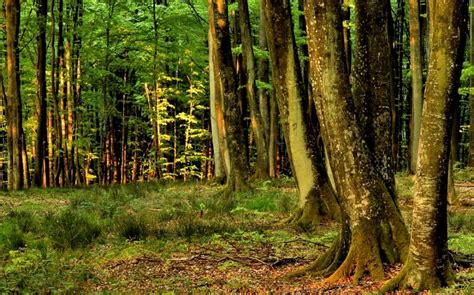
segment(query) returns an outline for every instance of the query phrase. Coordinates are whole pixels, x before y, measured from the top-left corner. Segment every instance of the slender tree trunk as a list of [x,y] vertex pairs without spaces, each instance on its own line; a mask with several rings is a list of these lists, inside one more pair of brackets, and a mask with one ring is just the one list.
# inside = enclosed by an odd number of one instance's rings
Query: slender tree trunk
[[452,0],[442,1],[429,0],[429,49],[430,53],[420,140],[420,147],[418,153],[418,168],[416,176],[413,218],[409,255],[403,268],[397,276],[385,285],[384,291],[398,287],[414,289],[416,291],[437,289],[449,285],[454,279],[448,251],[447,212],[447,182],[450,147],[450,139],[452,131],[453,112],[456,104],[460,75],[463,57],[467,14],[467,0]]
[[242,113],[239,104],[237,92],[237,88],[236,73],[233,65],[229,29],[229,25],[227,11],[227,5],[225,0],[208,0],[209,14],[209,24],[213,43],[213,47],[212,51],[215,55],[213,63],[215,67],[214,71],[219,73],[215,82],[219,84],[223,99],[223,106],[225,122],[225,136],[228,148],[230,169],[226,174],[227,178],[227,189],[230,191],[239,191],[247,188],[247,181],[249,170],[248,161],[242,160],[242,156],[246,154],[245,142],[245,138],[241,123],[242,121]]
[[[474,167],[474,96],[472,93],[469,97],[470,105],[470,128],[469,152],[468,167]],[[471,10],[469,14],[470,14],[469,23],[470,21],[470,61],[471,65],[474,65],[474,10]],[[474,75],[470,79],[470,88],[474,87]],[[470,0],[470,7],[474,7],[474,0]]]
[[[358,121],[349,83],[349,78],[344,51],[341,5],[336,1],[328,0],[310,0],[305,3],[305,12],[307,24],[311,76],[313,83],[313,92],[318,94],[314,97],[321,126],[321,132],[334,178],[336,188],[342,202],[343,229],[340,238],[323,260],[317,260],[310,270],[330,275],[327,282],[333,282],[352,274],[356,283],[367,273],[375,279],[382,279],[384,275],[383,261],[391,263],[403,260],[406,256],[408,241],[408,234],[400,213],[375,164],[371,157],[371,153],[364,140],[364,136]],[[343,245],[349,245],[348,237],[351,241],[346,253]]]
[[411,77],[412,101],[410,139],[410,171],[414,174],[416,173],[420,131],[421,125],[421,118],[423,103],[423,79],[422,72],[423,68],[422,55],[422,49],[420,19],[420,0],[409,0],[409,19],[410,23],[409,27],[410,33],[410,57]]
[[269,169],[268,150],[266,138],[258,101],[256,87],[256,66],[253,48],[253,42],[251,32],[251,28],[248,5],[247,0],[238,0],[240,29],[241,35],[243,64],[245,64],[246,73],[244,73],[246,92],[250,110],[250,120],[255,139],[257,156],[256,164],[255,178],[260,179],[264,179],[269,177]]
[[208,36],[209,58],[209,83],[210,99],[210,116],[211,126],[212,142],[212,146],[214,165],[214,177],[217,182],[222,182],[225,178],[225,172],[224,161],[223,156],[221,152],[221,145],[220,134],[217,117],[216,103],[216,99],[221,99],[217,97],[216,88],[216,84],[217,86],[214,70],[213,58],[213,54],[212,49],[213,49],[210,30]]
[[302,86],[302,78],[296,46],[291,15],[291,1],[285,0],[263,0],[266,25],[268,45],[272,69],[272,78],[280,116],[281,123],[292,170],[299,190],[299,209],[294,217],[293,221],[298,222],[317,224],[324,211],[331,217],[338,217],[338,204],[333,190],[330,184],[324,164],[322,151],[318,147],[318,130],[314,123],[310,121],[307,102],[307,93]]
[[49,183],[49,162],[46,154],[48,150],[47,127],[47,100],[46,77],[46,34],[47,12],[47,0],[40,0],[36,2],[37,8],[37,20],[39,31],[37,39],[37,82],[38,86],[36,112],[38,124],[37,129],[36,147],[35,168],[35,174],[34,181],[36,186],[41,187],[47,187]]
[[5,10],[6,32],[6,49],[7,71],[8,86],[6,95],[7,107],[7,135],[9,156],[8,171],[8,188],[12,190],[22,189],[24,186],[23,163],[22,150],[23,152],[22,143],[23,129],[22,124],[21,101],[19,79],[19,73],[20,67],[19,62],[18,43],[20,20],[20,0],[7,0],[4,2]]

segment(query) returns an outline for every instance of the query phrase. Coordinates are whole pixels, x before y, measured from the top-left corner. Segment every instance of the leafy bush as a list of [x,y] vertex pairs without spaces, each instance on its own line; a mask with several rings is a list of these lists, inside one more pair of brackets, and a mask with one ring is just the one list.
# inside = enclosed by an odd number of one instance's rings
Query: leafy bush
[[46,217],[46,230],[47,234],[56,247],[60,249],[72,249],[84,247],[92,243],[101,233],[101,229],[95,221],[95,217],[80,210],[75,210],[71,208],[68,208],[57,214],[48,213]]

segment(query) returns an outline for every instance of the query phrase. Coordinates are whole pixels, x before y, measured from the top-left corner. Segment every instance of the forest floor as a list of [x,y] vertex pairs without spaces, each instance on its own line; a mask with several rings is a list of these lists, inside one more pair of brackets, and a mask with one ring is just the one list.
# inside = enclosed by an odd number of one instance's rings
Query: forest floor
[[[171,184],[149,183],[102,188],[97,186],[79,189],[30,190],[0,194],[0,293],[11,292],[116,292],[137,293],[150,292],[181,293],[186,292],[241,293],[297,292],[320,293],[375,293],[382,283],[365,280],[354,286],[350,279],[331,285],[323,284],[322,279],[308,276],[288,280],[284,276],[310,263],[330,246],[337,233],[337,224],[325,223],[315,229],[300,225],[281,225],[277,223],[289,215],[296,203],[296,190],[291,179],[285,179],[256,183],[252,192],[240,193],[231,201],[219,197],[220,186],[191,183],[179,183]],[[449,222],[449,245],[453,255],[471,259],[469,264],[455,265],[459,282],[444,291],[448,293],[473,294],[474,284],[474,170],[458,170],[456,174],[458,197],[457,204],[450,207]],[[412,204],[413,180],[407,176],[398,176],[397,186],[400,203],[405,217],[409,224]],[[397,267],[387,270],[387,279],[397,271]]]

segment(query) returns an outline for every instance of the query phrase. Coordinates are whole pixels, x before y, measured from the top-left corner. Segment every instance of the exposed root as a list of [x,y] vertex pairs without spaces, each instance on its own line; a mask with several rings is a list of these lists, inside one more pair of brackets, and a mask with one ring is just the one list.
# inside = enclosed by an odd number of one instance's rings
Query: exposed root
[[315,261],[307,267],[295,271],[287,275],[288,279],[289,278],[299,277],[307,274],[318,277],[325,277],[329,275],[335,271],[341,264],[344,260],[347,254],[349,248],[350,242],[350,230],[347,224],[333,243],[329,250],[327,251]]
[[380,290],[381,294],[399,289],[411,289],[416,292],[426,290],[434,290],[453,284],[455,277],[449,262],[441,273],[431,270],[423,270],[415,265],[410,254],[401,271],[394,277],[385,283]]

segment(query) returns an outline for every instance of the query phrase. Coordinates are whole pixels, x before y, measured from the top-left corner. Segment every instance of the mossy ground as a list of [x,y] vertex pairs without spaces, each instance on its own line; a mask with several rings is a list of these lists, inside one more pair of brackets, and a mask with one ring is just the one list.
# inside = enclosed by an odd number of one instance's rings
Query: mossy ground
[[[233,199],[221,198],[222,186],[193,183],[153,183],[108,187],[96,187],[69,189],[31,190],[0,194],[0,292],[93,292],[97,291],[128,292],[154,291],[159,292],[207,291],[220,292],[306,292],[375,292],[381,283],[363,279],[359,286],[354,286],[351,279],[333,284],[322,284],[322,279],[309,276],[287,279],[286,275],[309,264],[326,251],[337,235],[338,224],[324,224],[315,229],[278,223],[294,210],[298,198],[292,180],[283,180],[254,183],[252,191],[236,194]],[[450,248],[458,254],[473,255],[474,210],[471,206],[460,205],[451,209],[450,220]],[[471,291],[474,283],[473,265],[459,265],[456,269],[461,279],[459,283],[446,291]],[[402,208],[409,214],[411,207],[411,178],[399,177],[398,186]],[[469,190],[461,192],[465,198],[471,198]],[[395,268],[387,272],[388,277],[395,272]]]

